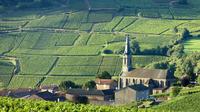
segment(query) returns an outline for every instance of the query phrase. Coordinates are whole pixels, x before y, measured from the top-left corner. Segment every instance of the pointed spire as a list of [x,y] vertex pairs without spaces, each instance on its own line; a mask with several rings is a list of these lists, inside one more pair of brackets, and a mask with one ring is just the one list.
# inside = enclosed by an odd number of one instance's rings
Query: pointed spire
[[126,55],[131,53],[130,48],[130,42],[129,35],[127,35],[126,38],[126,43],[125,47],[124,54],[126,54]]
[[130,42],[129,35],[127,35],[126,38],[126,42],[125,49],[123,57],[123,61],[122,70],[124,72],[128,72],[132,70],[132,58],[130,46]]

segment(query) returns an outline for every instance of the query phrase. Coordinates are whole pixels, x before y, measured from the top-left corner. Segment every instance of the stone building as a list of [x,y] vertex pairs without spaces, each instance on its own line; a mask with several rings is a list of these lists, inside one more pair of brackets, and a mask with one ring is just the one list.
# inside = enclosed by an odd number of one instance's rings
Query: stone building
[[118,104],[125,104],[130,103],[134,101],[137,101],[149,98],[149,88],[145,86],[142,84],[137,84],[129,86],[128,86],[119,90],[115,92],[115,103]]
[[112,90],[103,90],[89,89],[90,90],[82,89],[68,89],[65,96],[66,98],[67,99],[71,101],[73,101],[74,97],[80,96],[84,96],[88,98],[89,102],[91,100],[102,101],[106,101],[113,100],[114,95],[114,91]]
[[96,86],[97,90],[105,90],[112,89],[112,90],[116,89],[117,85],[117,81],[110,79],[96,79],[95,82],[96,82]]
[[122,73],[120,75],[119,87],[117,88],[122,88],[126,87],[130,85],[139,84],[143,84],[149,87],[154,88],[162,88],[169,87],[173,81],[175,81],[173,74],[171,74],[168,70],[156,69],[150,69],[138,68],[134,69],[132,66],[132,58],[130,46],[130,42],[129,37],[126,37],[126,43],[125,50],[123,56]]
[[57,93],[55,92],[59,91],[59,87],[56,85],[47,85],[43,86],[40,86],[39,88],[41,92],[43,92],[47,91],[53,93]]

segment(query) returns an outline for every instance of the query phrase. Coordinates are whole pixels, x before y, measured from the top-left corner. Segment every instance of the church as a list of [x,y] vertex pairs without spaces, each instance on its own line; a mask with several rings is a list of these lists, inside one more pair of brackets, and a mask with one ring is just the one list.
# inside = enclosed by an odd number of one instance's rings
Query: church
[[168,70],[158,69],[153,69],[137,68],[133,68],[132,65],[132,57],[130,45],[130,40],[128,35],[126,38],[126,41],[125,50],[123,54],[123,58],[122,71],[119,78],[119,88],[124,88],[131,85],[138,84],[142,84],[153,89],[154,88],[166,88],[170,86],[175,80],[174,76]]

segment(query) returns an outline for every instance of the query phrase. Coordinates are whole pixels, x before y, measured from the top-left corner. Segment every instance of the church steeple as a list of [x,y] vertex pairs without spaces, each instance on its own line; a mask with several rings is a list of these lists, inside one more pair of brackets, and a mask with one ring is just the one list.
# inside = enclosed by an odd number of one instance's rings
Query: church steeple
[[126,37],[126,43],[124,52],[123,57],[123,63],[122,68],[122,72],[128,72],[132,70],[132,56],[130,46],[130,40],[128,34]]

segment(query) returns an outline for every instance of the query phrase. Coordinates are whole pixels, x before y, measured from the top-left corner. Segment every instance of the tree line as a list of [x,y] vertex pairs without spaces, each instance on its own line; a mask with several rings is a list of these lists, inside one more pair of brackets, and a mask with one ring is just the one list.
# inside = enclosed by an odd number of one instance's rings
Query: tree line
[[23,9],[32,8],[40,8],[49,7],[53,6],[60,5],[67,2],[67,0],[1,0],[0,3],[0,10],[6,9],[9,8]]
[[[138,41],[134,40],[131,43],[131,51],[133,55],[155,55],[172,56],[177,56],[179,57],[183,55],[184,53],[184,49],[183,42],[191,38],[192,36],[189,31],[188,29],[184,28],[184,29],[181,35],[177,40],[169,42],[167,45],[157,46],[156,48],[148,49],[143,49],[145,50],[141,51],[140,43]],[[117,50],[113,52],[116,54],[123,54],[124,50],[124,47],[122,47]],[[174,31],[178,30],[176,29],[178,28],[174,28]],[[106,53],[105,51],[104,53]]]
[[[96,82],[92,80],[87,81],[85,84],[81,85],[75,83],[72,81],[68,80],[66,81],[62,81],[59,85],[60,90],[63,91],[67,91],[68,89],[75,88],[90,89],[95,89],[96,87]],[[111,79],[112,77],[107,71],[103,71],[101,74],[97,74],[96,77],[98,79]]]

